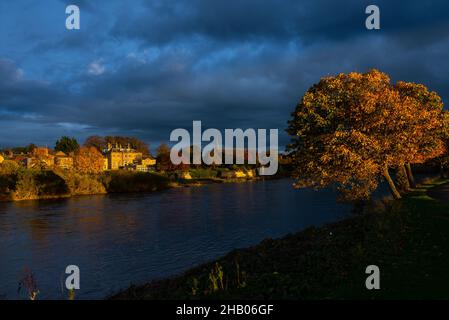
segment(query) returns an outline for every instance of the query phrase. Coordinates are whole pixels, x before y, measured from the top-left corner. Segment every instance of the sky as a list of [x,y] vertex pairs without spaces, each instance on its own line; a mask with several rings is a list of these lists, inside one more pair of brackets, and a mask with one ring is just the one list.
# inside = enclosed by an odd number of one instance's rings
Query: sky
[[[168,142],[171,131],[176,128],[191,129],[193,120],[201,120],[204,128],[279,129],[279,143],[282,147],[290,141],[285,129],[291,113],[306,90],[322,77],[350,71],[364,72],[376,68],[389,74],[394,82],[399,80],[423,83],[440,94],[445,102],[449,97],[449,1],[311,0],[190,0],[186,1],[156,0],[40,0],[2,1],[0,5],[0,148],[30,144],[53,146],[57,138],[64,135],[76,137],[81,143],[89,135],[118,135],[135,136],[147,142],[153,151],[162,142]],[[71,3],[81,8],[81,30],[67,30],[65,9]],[[365,8],[372,3],[380,8],[380,30],[367,30],[365,26]]]

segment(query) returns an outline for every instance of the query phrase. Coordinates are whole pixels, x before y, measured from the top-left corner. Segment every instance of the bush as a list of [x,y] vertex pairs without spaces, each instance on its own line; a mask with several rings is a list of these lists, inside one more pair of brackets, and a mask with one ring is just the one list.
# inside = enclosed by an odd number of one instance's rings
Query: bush
[[103,184],[107,191],[108,192],[147,192],[165,189],[169,187],[171,181],[166,177],[162,176],[155,173],[135,172],[127,171],[111,171],[103,174],[102,179]]
[[102,194],[106,193],[106,189],[103,184],[100,176],[95,174],[83,174],[72,171],[66,170],[60,170],[57,174],[64,179],[67,186],[71,195],[77,195]]
[[196,169],[191,169],[189,170],[190,174],[193,179],[206,179],[217,178],[218,174],[217,170],[216,170],[209,168],[198,168]]
[[23,169],[18,171],[16,178],[15,189],[13,197],[16,200],[21,200],[32,199],[61,196],[69,194],[69,190],[64,180],[52,171],[43,171],[37,170]]
[[9,175],[17,173],[17,172],[20,167],[20,166],[17,162],[9,160],[4,160],[0,165],[0,175]]

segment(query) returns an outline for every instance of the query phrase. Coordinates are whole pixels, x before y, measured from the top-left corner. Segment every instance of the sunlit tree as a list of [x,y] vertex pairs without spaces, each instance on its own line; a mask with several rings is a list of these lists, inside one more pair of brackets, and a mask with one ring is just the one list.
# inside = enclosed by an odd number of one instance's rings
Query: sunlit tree
[[100,173],[103,169],[104,161],[103,157],[99,151],[94,147],[82,147],[75,153],[74,160],[74,167],[77,172],[84,173],[93,173],[91,174]]
[[412,100],[414,107],[414,116],[408,121],[408,134],[407,139],[409,147],[407,153],[409,160],[404,165],[408,180],[411,187],[415,187],[415,183],[410,164],[423,163],[444,153],[446,149],[445,142],[447,134],[448,122],[448,116],[447,112],[443,110],[443,104],[439,95],[435,92],[429,91],[427,87],[421,84],[400,81],[394,86],[403,98]]
[[302,98],[293,114],[287,131],[294,137],[288,148],[292,155],[295,166],[293,175],[296,180],[295,187],[310,187],[321,188],[335,183],[345,199],[367,199],[383,179],[387,182],[394,197],[399,199],[401,196],[390,174],[390,170],[408,163],[415,163],[436,155],[441,151],[439,143],[424,142],[428,131],[441,126],[441,111],[435,112],[422,108],[417,100],[402,93],[391,85],[387,75],[377,70],[372,70],[363,74],[358,73],[340,74],[334,77],[326,77],[309,89]]

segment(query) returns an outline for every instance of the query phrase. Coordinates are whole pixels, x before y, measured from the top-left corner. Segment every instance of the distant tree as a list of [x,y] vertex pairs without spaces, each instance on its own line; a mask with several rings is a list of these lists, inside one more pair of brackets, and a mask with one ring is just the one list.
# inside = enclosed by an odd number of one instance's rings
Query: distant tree
[[107,144],[105,138],[100,136],[94,135],[95,136],[90,136],[87,138],[86,139],[84,143],[84,147],[95,147],[98,151],[102,152],[103,149],[106,148]]
[[158,157],[162,155],[169,155],[170,153],[170,148],[166,143],[162,143],[156,150],[156,157]]
[[158,171],[179,171],[177,170],[183,171],[188,170],[190,166],[188,164],[184,164],[182,163],[178,165],[173,164],[170,157],[171,150],[167,144],[163,143],[156,150],[157,155],[156,156],[156,166]]
[[101,153],[94,147],[81,147],[76,152],[74,158],[74,167],[77,172],[84,173],[93,173],[93,174],[102,172],[103,169],[104,159]]
[[12,151],[17,154],[27,154],[32,153],[32,152],[36,147],[36,145],[32,143],[27,146],[23,147],[16,147],[12,148]]
[[26,153],[32,153],[35,148],[37,148],[37,146],[35,144],[31,143],[26,147]]
[[151,155],[150,150],[150,149],[147,143],[134,137],[131,137],[130,139],[130,143],[133,147],[135,149],[140,152],[145,156]]
[[[186,148],[184,148],[190,152],[190,165],[194,168],[201,168],[203,164],[201,148],[197,145],[190,145],[190,147]],[[195,153],[199,154],[200,156],[200,164],[193,164],[193,157]]]
[[172,164],[170,158],[170,149],[168,145],[164,143],[162,143],[156,150],[156,165],[158,170],[161,171],[169,171],[171,168]]
[[55,146],[55,151],[61,151],[67,154],[69,154],[73,152],[75,152],[79,149],[79,145],[76,139],[65,136],[64,136],[57,140]]

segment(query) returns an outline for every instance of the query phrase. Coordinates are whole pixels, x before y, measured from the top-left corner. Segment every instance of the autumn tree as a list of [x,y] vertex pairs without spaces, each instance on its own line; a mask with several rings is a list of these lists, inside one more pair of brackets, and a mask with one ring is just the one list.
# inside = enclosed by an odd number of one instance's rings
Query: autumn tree
[[[415,161],[418,156],[437,154],[436,145],[427,144],[425,153],[416,141],[422,141],[421,133],[417,132],[423,128],[434,128],[439,125],[439,115],[420,109],[418,101],[402,94],[391,85],[388,75],[376,70],[372,70],[364,74],[357,73],[341,74],[334,77],[325,77],[307,91],[297,106],[287,130],[293,138],[288,150],[292,155],[295,168],[293,174],[297,187],[310,187],[321,188],[335,183],[345,199],[366,199],[377,187],[381,180],[385,180],[389,186],[392,194],[396,199],[401,197],[390,174],[390,169]],[[411,134],[416,134],[416,138],[410,139]]]
[[100,152],[94,147],[82,147],[75,153],[74,160],[74,167],[76,171],[82,173],[93,174],[100,173],[103,169],[104,159]]
[[172,162],[171,164],[170,155],[170,149],[168,145],[164,143],[162,143],[156,150],[156,165],[159,171],[169,171],[171,168]]
[[79,145],[76,139],[75,138],[71,138],[67,136],[62,137],[56,141],[55,147],[55,151],[61,151],[67,154],[69,154],[73,152],[75,152],[79,149]]
[[411,168],[411,164],[423,163],[444,153],[446,149],[445,141],[448,134],[447,130],[448,126],[448,116],[447,112],[443,110],[443,104],[440,96],[435,92],[429,91],[427,87],[421,84],[399,81],[394,87],[403,98],[413,100],[415,116],[408,123],[408,130],[409,135],[407,139],[409,146],[407,152],[410,160],[404,164],[405,171],[407,176],[409,185],[415,188],[415,183]]
[[179,170],[184,171],[190,168],[188,164],[183,164],[183,163],[176,165],[172,163],[170,156],[171,149],[170,148],[167,144],[163,143],[156,149],[156,165],[158,170],[161,171],[174,171]]

